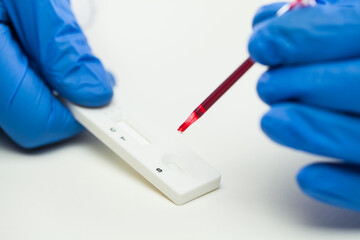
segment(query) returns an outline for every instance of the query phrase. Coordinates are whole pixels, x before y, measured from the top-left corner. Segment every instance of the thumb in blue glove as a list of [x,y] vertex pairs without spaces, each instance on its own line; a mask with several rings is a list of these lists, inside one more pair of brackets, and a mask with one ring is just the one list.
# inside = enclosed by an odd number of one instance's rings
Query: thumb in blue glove
[[269,70],[263,74],[258,83],[258,94],[271,108],[264,116],[261,122],[262,128],[267,135],[276,142],[296,149],[343,160],[339,163],[322,163],[314,164],[304,168],[298,176],[299,185],[305,193],[321,201],[349,209],[360,210],[360,152],[360,20],[360,6],[358,1],[347,0],[329,1],[324,4],[313,7],[295,10],[287,13],[280,17],[276,17],[276,12],[282,4],[272,4],[261,9],[254,20],[254,31],[249,43],[249,50],[252,58],[262,64],[270,66]]
[[57,142],[71,137],[83,130],[82,126],[76,122],[66,107],[51,94],[54,89],[63,97],[77,104],[92,107],[100,106],[108,103],[112,96],[112,88],[114,81],[110,75],[104,69],[100,61],[93,55],[84,35],[81,30],[71,10],[69,1],[15,0],[0,0],[0,126],[8,136],[21,146],[27,148],[33,148]]

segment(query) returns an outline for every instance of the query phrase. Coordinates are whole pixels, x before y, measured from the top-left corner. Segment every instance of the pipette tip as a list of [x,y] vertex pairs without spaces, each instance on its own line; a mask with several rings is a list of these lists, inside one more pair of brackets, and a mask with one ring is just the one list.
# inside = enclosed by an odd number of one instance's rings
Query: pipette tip
[[198,120],[199,116],[194,112],[192,112],[190,116],[187,119],[178,129],[178,130],[180,133],[184,133],[185,130],[197,120]]

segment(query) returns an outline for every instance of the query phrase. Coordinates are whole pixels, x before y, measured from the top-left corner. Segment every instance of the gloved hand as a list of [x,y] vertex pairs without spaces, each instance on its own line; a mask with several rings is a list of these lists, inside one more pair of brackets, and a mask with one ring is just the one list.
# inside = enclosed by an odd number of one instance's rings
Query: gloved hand
[[84,35],[81,30],[70,8],[69,0],[0,0],[0,126],[8,136],[20,145],[26,148],[34,148],[66,139],[78,133],[83,129],[81,125],[75,121],[71,114],[58,99],[51,94],[54,89],[63,97],[77,104],[94,107],[100,106],[109,102],[112,96],[113,79],[104,69],[100,61],[93,55]]
[[263,130],[270,138],[279,143],[296,149],[334,158],[341,159],[338,163],[317,163],[306,167],[298,174],[298,183],[305,193],[314,198],[330,204],[355,210],[360,210],[360,1],[350,0],[329,0],[314,7],[293,10],[280,17],[275,17],[277,10],[284,4],[278,3],[261,8],[254,19],[254,30],[249,43],[249,50],[252,58],[258,62],[269,66],[269,70],[264,73],[259,80],[257,89],[261,99],[272,107],[262,118],[261,125]]

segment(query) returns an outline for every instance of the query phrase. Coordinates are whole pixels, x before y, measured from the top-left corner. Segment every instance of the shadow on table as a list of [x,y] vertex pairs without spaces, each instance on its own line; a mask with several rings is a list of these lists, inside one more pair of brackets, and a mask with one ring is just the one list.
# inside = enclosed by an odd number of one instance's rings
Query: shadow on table
[[342,229],[347,230],[360,231],[360,213],[358,212],[348,210],[334,207],[332,206],[323,204],[314,200],[308,199],[299,199],[298,202],[299,211],[297,211],[297,216],[303,225],[304,224],[310,226],[321,228]]
[[[286,220],[293,221],[297,224],[299,224],[314,228],[323,228],[336,230],[355,231],[360,231],[360,212],[352,211],[336,207],[314,200],[302,193],[299,187],[295,188],[293,183],[289,184],[288,176],[277,176],[277,179],[274,178],[274,182],[270,183],[272,187],[272,191],[276,191],[276,194],[272,193],[272,196],[282,196],[278,198],[273,198],[271,203],[278,213],[279,217],[283,216]],[[288,168],[292,168],[290,164]],[[295,181],[294,177],[291,181]]]

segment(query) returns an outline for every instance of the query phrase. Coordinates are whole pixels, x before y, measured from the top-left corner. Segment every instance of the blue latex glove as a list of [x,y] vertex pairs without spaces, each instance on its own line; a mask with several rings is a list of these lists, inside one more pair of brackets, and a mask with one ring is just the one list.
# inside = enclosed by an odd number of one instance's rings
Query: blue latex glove
[[107,74],[99,60],[93,55],[84,35],[81,30],[70,8],[69,0],[0,0],[0,126],[10,138],[20,145],[26,148],[34,148],[66,139],[78,133],[84,128],[76,122],[68,110],[50,93],[54,89],[63,97],[77,104],[94,107],[100,106],[109,102],[112,96],[113,79]]
[[258,62],[269,66],[269,70],[262,75],[258,83],[258,92],[262,100],[271,106],[270,110],[264,116],[261,122],[262,129],[270,138],[279,143],[296,149],[343,160],[338,163],[318,163],[306,167],[298,174],[298,181],[300,186],[306,194],[321,201],[338,206],[355,210],[360,210],[360,1],[344,0],[328,1],[313,7],[291,11],[280,17],[275,17],[277,10],[283,5],[282,3],[266,6],[260,9],[254,20],[254,30],[249,43],[249,50],[252,58]]

